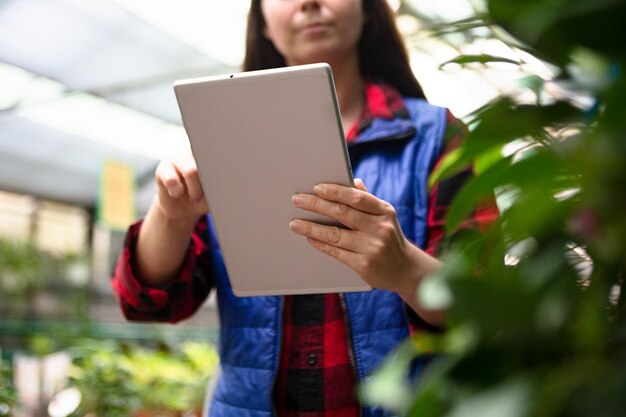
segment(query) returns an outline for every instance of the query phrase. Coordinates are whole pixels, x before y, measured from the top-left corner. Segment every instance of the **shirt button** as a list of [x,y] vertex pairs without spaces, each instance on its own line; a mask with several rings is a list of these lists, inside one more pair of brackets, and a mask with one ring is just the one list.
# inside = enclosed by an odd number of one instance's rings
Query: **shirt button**
[[310,354],[309,353],[308,359],[307,361],[308,365],[313,366],[317,363],[317,358],[316,354],[312,354],[314,353]]

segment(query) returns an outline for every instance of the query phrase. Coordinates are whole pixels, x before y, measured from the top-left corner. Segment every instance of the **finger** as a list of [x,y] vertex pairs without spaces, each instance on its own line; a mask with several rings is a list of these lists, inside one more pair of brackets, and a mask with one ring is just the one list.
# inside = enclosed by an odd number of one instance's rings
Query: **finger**
[[289,224],[290,229],[295,233],[329,244],[333,246],[345,249],[352,252],[363,252],[365,244],[356,237],[357,232],[333,226],[324,225],[304,220],[296,219]]
[[174,164],[168,161],[161,161],[157,167],[155,174],[158,187],[172,198],[181,198],[185,193],[185,186],[181,177],[175,167]]
[[335,201],[346,205],[367,213],[378,215],[382,215],[389,214],[394,208],[388,203],[379,199],[366,191],[351,187],[334,184],[324,183],[326,184],[319,184],[314,187],[314,193],[319,196],[327,200]]
[[358,230],[366,224],[371,223],[370,215],[359,211],[345,204],[338,203],[324,199],[312,194],[297,194],[292,197],[293,204],[297,207],[336,220],[342,224],[352,229]]
[[322,253],[332,257],[354,269],[353,265],[357,264],[356,263],[356,258],[358,255],[353,252],[326,243],[312,238],[307,238],[307,242],[313,247]]
[[358,178],[355,178],[354,183],[356,188],[363,191],[368,192],[368,191],[362,179]]
[[187,158],[177,162],[176,167],[179,174],[183,177],[185,186],[186,186],[189,197],[192,202],[197,202],[204,198],[204,194],[201,185],[198,174],[197,166],[193,158]]

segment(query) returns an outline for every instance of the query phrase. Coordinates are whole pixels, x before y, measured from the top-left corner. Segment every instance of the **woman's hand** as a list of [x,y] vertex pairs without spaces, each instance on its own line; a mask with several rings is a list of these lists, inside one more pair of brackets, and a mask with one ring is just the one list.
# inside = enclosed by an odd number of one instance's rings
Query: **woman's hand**
[[316,249],[348,265],[359,274],[361,278],[373,287],[394,291],[400,294],[411,307],[427,321],[439,322],[439,314],[431,320],[424,316],[416,300],[416,287],[426,275],[436,270],[440,265],[439,261],[419,249],[406,238],[401,229],[393,206],[369,193],[361,180],[356,179],[355,188],[331,184],[319,184],[314,189],[314,194],[297,194],[293,196],[293,202],[296,207],[335,219],[350,229],[324,225],[299,219],[293,220],[290,224],[291,231],[307,237],[308,242]]
[[191,156],[175,161],[162,161],[157,167],[155,176],[158,189],[156,196],[155,203],[167,219],[174,220],[197,219],[202,215],[209,211],[200,182],[195,161]]
[[186,255],[193,229],[201,215],[209,211],[199,179],[195,160],[190,156],[175,162],[163,161],[158,165],[155,175],[157,187],[157,193],[141,227],[138,238],[135,262],[140,280],[149,285],[161,285],[176,277]]

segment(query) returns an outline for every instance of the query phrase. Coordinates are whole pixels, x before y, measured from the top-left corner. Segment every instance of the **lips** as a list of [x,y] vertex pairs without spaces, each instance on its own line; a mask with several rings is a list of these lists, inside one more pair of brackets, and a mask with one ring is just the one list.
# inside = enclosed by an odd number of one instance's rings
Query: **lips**
[[320,33],[325,31],[331,26],[327,23],[325,22],[309,22],[301,27],[301,32],[302,32],[306,34],[311,34]]

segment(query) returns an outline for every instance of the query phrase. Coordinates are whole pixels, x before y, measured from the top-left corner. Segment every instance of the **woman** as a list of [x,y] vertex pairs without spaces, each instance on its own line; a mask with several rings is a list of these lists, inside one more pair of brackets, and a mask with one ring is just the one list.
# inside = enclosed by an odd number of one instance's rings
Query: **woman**
[[438,185],[429,194],[426,181],[446,148],[454,145],[465,130],[446,110],[427,104],[410,68],[407,55],[385,0],[252,0],[249,17],[245,70],[252,70],[327,61],[332,67],[355,178],[356,188],[320,183],[313,195],[299,194],[292,197],[295,206],[335,218],[349,228],[345,230],[296,219],[289,224],[291,230],[307,239],[312,247],[349,265],[376,290],[364,293],[238,298],[231,293],[193,160],[160,163],[156,173],[158,192],[144,221],[131,227],[125,249],[116,268],[113,285],[128,319],[174,321],[190,316],[204,300],[212,287],[217,289],[220,317],[220,350],[222,374],[211,403],[210,416],[386,416],[387,412],[360,405],[355,394],[356,383],[368,375],[400,341],[406,338],[410,329],[434,329],[442,324],[442,313],[421,308],[415,294],[421,280],[439,267],[439,261],[432,256],[442,235],[441,219],[448,199],[458,187],[458,178]]

